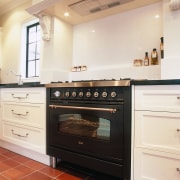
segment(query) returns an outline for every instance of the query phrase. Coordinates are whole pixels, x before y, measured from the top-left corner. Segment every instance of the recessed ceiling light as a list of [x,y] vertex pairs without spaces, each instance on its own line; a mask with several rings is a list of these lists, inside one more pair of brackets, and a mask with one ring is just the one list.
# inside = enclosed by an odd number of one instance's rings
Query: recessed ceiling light
[[155,16],[156,19],[160,18],[160,16],[161,15],[157,14]]
[[64,12],[64,16],[68,17],[69,16],[69,12]]

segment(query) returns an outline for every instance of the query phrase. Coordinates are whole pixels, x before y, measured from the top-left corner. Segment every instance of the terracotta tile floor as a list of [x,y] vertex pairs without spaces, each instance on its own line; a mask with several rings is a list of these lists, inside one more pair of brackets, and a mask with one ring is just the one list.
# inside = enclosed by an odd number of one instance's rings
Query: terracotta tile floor
[[78,169],[72,166],[64,166],[58,167],[54,169],[48,166],[33,160],[10,151],[6,149],[0,147],[0,180],[113,180],[116,178],[109,177],[106,175],[98,174],[93,172],[82,170],[78,168]]

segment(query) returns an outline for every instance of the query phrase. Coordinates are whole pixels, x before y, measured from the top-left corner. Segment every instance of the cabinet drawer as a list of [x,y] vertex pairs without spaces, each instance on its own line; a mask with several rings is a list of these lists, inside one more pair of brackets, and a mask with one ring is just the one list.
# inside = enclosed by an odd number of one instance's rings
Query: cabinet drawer
[[135,133],[136,131],[135,138],[135,146],[143,147],[160,150],[171,152],[178,153],[180,154],[180,113],[173,113],[161,112],[141,111],[136,111],[135,114]]
[[13,124],[9,123],[3,123],[2,126],[2,139],[11,143],[36,151],[43,153],[45,153],[45,135],[43,132],[43,131],[31,128],[24,126],[17,126]]
[[45,105],[43,104],[30,104],[18,103],[12,104],[14,103],[4,103],[6,102],[2,103],[2,117],[3,121],[14,122],[14,123],[26,125],[31,127],[44,128],[45,122],[46,121],[45,114]]
[[144,110],[161,111],[180,112],[180,85],[158,85],[154,86],[136,86],[135,89],[135,110]]
[[149,150],[136,148],[135,150],[134,163],[134,180],[179,180],[180,178],[180,156],[166,153],[160,153],[162,152],[157,153]]
[[46,94],[45,88],[4,88],[6,89],[2,89],[2,101],[20,102],[33,103],[45,103],[46,101],[46,97],[45,92]]

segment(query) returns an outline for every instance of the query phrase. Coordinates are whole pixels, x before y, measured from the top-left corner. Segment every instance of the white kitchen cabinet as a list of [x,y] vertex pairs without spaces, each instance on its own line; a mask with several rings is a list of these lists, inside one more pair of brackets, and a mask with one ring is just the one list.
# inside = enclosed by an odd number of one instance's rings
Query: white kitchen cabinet
[[11,102],[22,103],[22,102],[26,103],[35,104],[44,104],[46,100],[45,92],[45,88],[3,88],[2,91],[2,101],[5,102]]
[[1,124],[2,116],[2,109],[1,96],[1,88],[0,91],[0,140],[2,136],[2,122]]
[[2,131],[1,138],[3,141],[11,143],[24,148],[33,150],[33,151],[45,154],[46,140],[46,91],[44,87],[39,87],[41,88],[35,87],[37,88],[5,88],[1,89],[1,98],[2,96],[1,103],[2,107],[1,108],[2,117],[1,124]]
[[134,180],[167,180],[174,179],[172,180],[180,179],[180,85],[143,85],[139,86],[135,86],[134,91],[134,167]]
[[135,149],[134,165],[135,169],[134,174],[134,179],[137,180],[179,180],[180,178],[180,155],[168,153],[166,153],[159,151],[153,151],[148,149],[136,148]]
[[158,112],[164,111],[171,112],[180,112],[180,85],[158,85],[154,86],[136,86],[135,89],[135,110],[146,110]]
[[33,127],[43,129],[45,125],[43,120],[44,116],[44,104],[28,104],[27,106],[27,103],[19,103],[3,102],[2,117],[3,120],[7,122],[10,122],[18,124],[26,125],[30,127]]

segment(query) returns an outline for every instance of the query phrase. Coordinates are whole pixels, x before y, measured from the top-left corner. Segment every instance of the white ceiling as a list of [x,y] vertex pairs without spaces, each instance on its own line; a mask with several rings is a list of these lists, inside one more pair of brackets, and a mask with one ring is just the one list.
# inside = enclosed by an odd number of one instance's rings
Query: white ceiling
[[[83,16],[82,16],[69,7],[69,5],[73,4],[77,4],[81,0],[39,0],[40,3],[37,3],[34,8],[34,5],[33,7],[29,7],[29,13],[34,14],[42,12],[52,15],[54,15],[63,20],[70,23],[71,24],[78,24],[84,22],[93,20],[107,16],[118,13],[124,11],[136,8],[154,3],[161,1],[162,0],[121,0],[121,5],[101,11]],[[20,5],[28,2],[32,2],[32,0],[0,0],[0,16],[5,13]],[[70,16],[68,17],[64,17],[64,11],[66,10],[70,12]],[[98,2],[102,1],[102,2],[106,1],[107,2],[113,2],[113,0],[98,0]],[[86,0],[89,1],[91,0]],[[123,3],[126,2],[128,3]]]
[[0,0],[0,15],[1,15],[7,12],[8,11],[9,11],[16,7],[29,1],[30,2],[32,1],[30,0]]
[[[27,9],[27,11],[31,14],[37,15],[38,14],[48,14],[54,16],[56,16],[61,19],[73,25],[78,24],[85,22],[90,21],[108,16],[125,11],[152,4],[158,2],[163,1],[161,0],[116,0],[117,3],[117,1],[121,2],[119,6],[115,6],[111,8],[106,8],[104,7],[111,4],[109,3],[115,2],[114,0],[85,0],[87,1],[81,0],[42,0],[41,2]],[[96,8],[99,3],[101,6],[97,8],[102,9],[94,13],[87,13],[87,8],[89,12],[92,10],[96,9],[95,6]],[[70,15],[68,16],[70,17],[65,17],[64,14],[65,11],[68,11]]]

